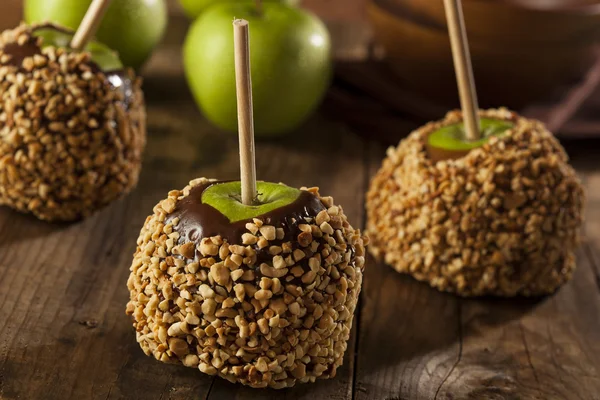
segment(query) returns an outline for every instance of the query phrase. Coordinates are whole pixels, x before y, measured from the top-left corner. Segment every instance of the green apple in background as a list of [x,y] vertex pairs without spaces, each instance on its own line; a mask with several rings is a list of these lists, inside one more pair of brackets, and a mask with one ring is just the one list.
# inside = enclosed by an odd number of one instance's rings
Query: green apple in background
[[232,22],[234,17],[249,20],[255,131],[258,136],[276,135],[292,130],[301,124],[319,104],[329,84],[331,76],[331,47],[328,31],[320,20],[306,11],[277,2],[266,2],[262,4],[262,11],[258,12],[254,1],[228,2],[212,6],[197,19],[189,30],[184,46],[184,67],[190,88],[199,106],[207,118],[223,130],[237,132],[237,116]]
[[[167,21],[167,12],[165,0],[114,0],[110,5],[99,28],[96,36],[98,40],[118,52],[123,63],[128,66],[138,69],[147,59],[163,36]],[[92,0],[24,0],[24,15],[27,23],[42,22],[50,21],[74,29],[78,27]]]
[[[193,19],[197,17],[206,9],[211,5],[216,4],[222,3],[226,1],[241,1],[239,0],[179,0],[187,16]],[[265,0],[268,1],[279,1],[284,2],[291,5],[298,5],[301,0]]]

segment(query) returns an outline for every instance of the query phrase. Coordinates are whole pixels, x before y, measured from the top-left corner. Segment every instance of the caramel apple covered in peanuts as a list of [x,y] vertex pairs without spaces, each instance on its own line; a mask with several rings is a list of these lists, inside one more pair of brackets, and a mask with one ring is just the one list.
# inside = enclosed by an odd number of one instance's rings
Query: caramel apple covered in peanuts
[[30,26],[22,25],[14,29],[3,32],[0,36],[0,204],[9,206],[19,211],[30,213],[41,219],[53,221],[68,221],[85,217],[129,191],[136,184],[141,166],[141,156],[145,142],[145,111],[141,83],[132,71],[124,70],[116,54],[99,43],[91,42],[80,52],[69,47],[74,32],[49,24]]
[[128,283],[130,298],[126,311],[132,316],[137,339],[145,353],[165,362],[174,362],[256,388],[269,387],[279,389],[293,386],[298,382],[313,382],[317,379],[334,377],[343,360],[362,283],[367,238],[350,224],[341,206],[335,205],[332,198],[321,196],[317,188],[297,189],[281,184],[256,181],[249,51],[249,27],[246,20],[234,20],[234,36],[240,146],[240,181],[219,181],[202,178],[191,181],[183,190],[174,190],[154,208],[154,214],[148,217],[140,233]]
[[457,157],[435,160],[431,158],[431,135],[448,128],[457,129],[462,121],[461,112],[450,112],[443,121],[428,124],[412,133],[395,148],[390,148],[382,166],[372,181],[367,197],[368,231],[371,239],[370,252],[400,272],[408,273],[438,289],[466,296],[494,295],[503,296],[550,294],[570,278],[575,267],[575,250],[578,244],[584,203],[583,188],[568,160],[566,153],[555,137],[540,122],[524,118],[504,109],[479,112],[482,119],[496,120],[508,128],[500,134],[491,136],[485,143]]
[[381,167],[373,179],[367,197],[367,227],[373,242],[369,249],[375,257],[386,262],[399,272],[408,273],[438,289],[466,296],[496,295],[501,296],[531,296],[551,293],[570,278],[575,267],[575,250],[578,244],[584,203],[583,189],[561,145],[541,122],[527,119],[505,109],[479,111],[462,8],[461,0],[444,0],[450,38],[462,110],[448,113],[442,121],[430,123],[413,132],[396,147],[389,149]]
[[[362,282],[366,239],[350,225],[341,207],[335,205],[332,198],[321,196],[316,188],[298,190],[279,184],[258,182],[260,207],[247,207],[239,202],[240,182],[217,182],[201,178],[193,181],[185,189],[173,191],[154,208],[154,214],[148,217],[141,231],[128,282],[130,297],[126,312],[133,316],[137,339],[145,353],[165,362],[178,362],[206,373],[255,387],[285,388],[300,382],[311,382],[318,378],[331,378],[342,363]],[[258,214],[253,218],[246,218],[252,213]]]

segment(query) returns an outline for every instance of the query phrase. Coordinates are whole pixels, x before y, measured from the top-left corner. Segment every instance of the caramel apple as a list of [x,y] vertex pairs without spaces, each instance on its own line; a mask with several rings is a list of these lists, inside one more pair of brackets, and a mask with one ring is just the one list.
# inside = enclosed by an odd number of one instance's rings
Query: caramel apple
[[253,387],[283,388],[334,376],[346,349],[363,275],[365,238],[351,226],[341,207],[335,205],[332,198],[320,196],[317,188],[299,190],[281,184],[258,182],[258,196],[254,205],[246,206],[240,200],[240,182],[223,182],[201,178],[191,181],[186,188],[169,192],[169,196],[154,208],[154,213],[147,218],[139,237],[128,283],[130,297],[126,312],[133,317],[137,340],[145,353],[165,362],[174,362]]
[[145,353],[163,362],[180,363],[210,375],[215,375],[256,388],[269,387],[279,389],[334,376],[343,360],[362,283],[366,238],[351,225],[343,211],[330,197],[321,196],[317,188],[296,189],[282,184],[256,181],[249,47],[248,21],[234,20],[234,27],[241,176],[240,181],[220,181],[203,178],[193,180],[184,189],[170,191],[167,198],[157,204],[141,230],[127,285],[130,292],[126,313],[132,316],[138,342]]
[[462,122],[461,112],[450,112],[444,120],[428,124],[412,133],[395,148],[390,148],[382,166],[372,181],[367,197],[367,228],[371,241],[369,248],[372,254],[398,271],[406,273],[439,289],[465,296],[497,295],[502,296],[550,294],[570,278],[575,267],[575,251],[578,244],[584,203],[583,188],[562,147],[554,136],[540,122],[527,119],[505,109],[480,111],[481,120],[503,121],[513,126],[498,136],[492,136],[482,145],[472,149],[461,157],[433,160],[428,153],[429,138],[434,133]]
[[74,32],[49,24],[31,26],[23,25],[0,35],[0,184],[0,203],[48,221],[69,221],[79,219],[89,215],[127,192],[136,184],[141,166],[141,156],[145,141],[145,111],[141,83],[131,70],[124,70],[117,55],[99,43],[89,42],[83,51],[76,51],[68,47]]

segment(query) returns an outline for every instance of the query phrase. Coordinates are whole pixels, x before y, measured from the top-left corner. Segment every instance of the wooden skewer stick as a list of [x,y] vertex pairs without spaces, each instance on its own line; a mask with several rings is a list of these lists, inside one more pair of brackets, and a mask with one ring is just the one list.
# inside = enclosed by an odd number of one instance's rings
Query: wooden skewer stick
[[469,48],[462,7],[461,0],[444,0],[447,22],[451,44],[454,64],[464,122],[468,140],[474,141],[481,138],[480,131],[480,123],[478,111],[478,103]]
[[246,205],[252,205],[257,195],[256,182],[254,131],[252,89],[250,63],[249,40],[249,23],[245,20],[236,19],[233,23],[234,29],[234,47],[238,122],[242,199],[242,203]]
[[94,36],[99,25],[109,5],[111,0],[93,0],[88,9],[84,17],[71,41],[70,47],[76,50],[82,50],[86,46],[90,39]]

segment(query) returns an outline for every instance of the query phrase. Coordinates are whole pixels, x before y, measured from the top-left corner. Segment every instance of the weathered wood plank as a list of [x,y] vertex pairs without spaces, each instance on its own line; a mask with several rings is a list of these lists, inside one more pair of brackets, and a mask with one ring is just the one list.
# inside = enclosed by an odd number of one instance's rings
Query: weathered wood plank
[[[589,199],[588,208],[586,212],[586,222],[584,225],[584,235],[586,236],[586,240],[584,244],[584,250],[589,259],[594,272],[598,290],[600,290],[600,199]],[[596,189],[600,183],[600,177],[595,177],[595,179],[590,179],[591,182],[596,182]],[[599,195],[595,194],[588,190],[590,197]]]
[[564,143],[571,158],[572,163],[578,172],[584,183],[586,190],[587,201],[583,234],[585,239],[584,250],[588,257],[595,272],[598,289],[600,290],[600,168],[597,156],[597,151],[600,147],[600,138],[595,138],[576,141],[569,141]]
[[[460,357],[459,302],[456,297],[438,292],[405,276],[399,274],[386,265],[376,263],[370,259],[366,273],[361,313],[355,399],[431,399],[435,397],[437,388],[444,380]],[[372,144],[369,159],[371,176],[379,166],[384,154],[380,146]]]
[[371,263],[367,272],[360,325],[356,391],[356,399],[431,399],[435,397],[437,388],[445,379],[460,356],[459,329],[457,315],[460,311],[458,300],[450,295],[435,292],[426,286],[396,272],[386,265]]
[[461,321],[463,334],[461,359],[439,392],[438,398],[510,398],[535,399],[559,398],[595,399],[600,390],[600,320],[600,301],[589,259],[582,253],[579,258],[579,267],[573,280],[553,296],[537,300],[516,299],[512,300],[463,300]]

